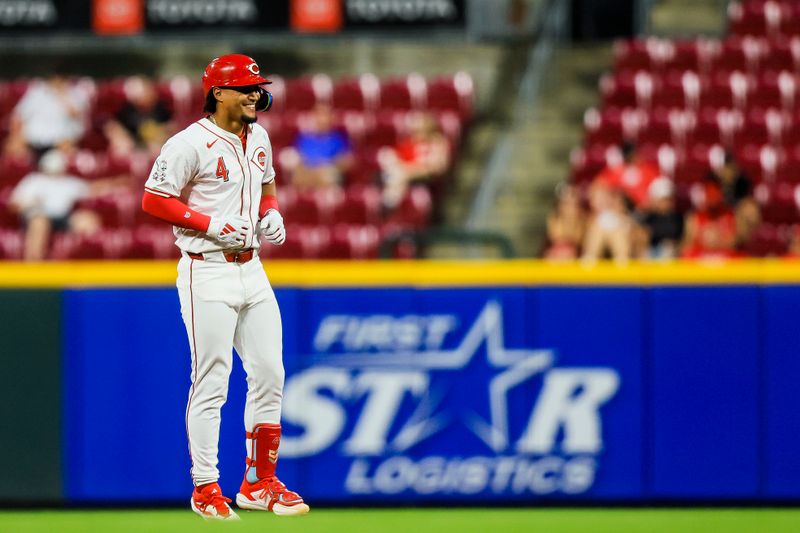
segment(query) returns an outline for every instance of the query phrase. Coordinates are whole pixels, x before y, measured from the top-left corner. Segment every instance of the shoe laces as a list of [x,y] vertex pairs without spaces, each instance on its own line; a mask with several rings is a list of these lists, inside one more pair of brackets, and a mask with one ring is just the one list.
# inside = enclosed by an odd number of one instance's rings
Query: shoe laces
[[230,514],[230,508],[227,504],[233,501],[229,498],[225,497],[221,492],[218,491],[208,497],[203,495],[206,499],[202,502],[198,502],[198,506],[203,512],[210,505],[216,509],[218,515],[223,516]]
[[286,494],[298,498],[300,496],[288,490],[286,486],[275,476],[259,480],[254,488],[265,490],[269,493],[277,497],[278,497],[282,494]]

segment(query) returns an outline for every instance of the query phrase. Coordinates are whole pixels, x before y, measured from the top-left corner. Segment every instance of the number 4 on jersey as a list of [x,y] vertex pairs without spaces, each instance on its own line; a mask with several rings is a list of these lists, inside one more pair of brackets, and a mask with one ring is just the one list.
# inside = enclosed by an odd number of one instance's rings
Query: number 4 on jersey
[[216,178],[222,178],[224,182],[229,182],[229,173],[227,168],[224,162],[223,157],[219,156],[218,160],[216,172]]

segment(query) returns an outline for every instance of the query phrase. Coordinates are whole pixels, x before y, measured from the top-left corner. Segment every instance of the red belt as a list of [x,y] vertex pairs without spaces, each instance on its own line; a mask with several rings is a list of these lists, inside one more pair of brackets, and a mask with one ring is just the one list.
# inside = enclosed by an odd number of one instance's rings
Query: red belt
[[[227,262],[244,263],[249,262],[254,257],[254,249],[250,248],[249,249],[233,252],[222,252]],[[187,255],[191,258],[197,260],[204,260],[203,254],[197,253],[187,252]]]

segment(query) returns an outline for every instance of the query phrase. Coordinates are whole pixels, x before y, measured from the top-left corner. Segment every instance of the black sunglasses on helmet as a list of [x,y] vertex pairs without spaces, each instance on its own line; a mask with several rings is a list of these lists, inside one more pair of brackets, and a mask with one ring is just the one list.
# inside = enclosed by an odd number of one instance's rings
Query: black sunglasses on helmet
[[250,86],[232,87],[223,87],[221,88],[233,90],[242,94],[249,94],[256,91],[263,91],[262,87],[259,85],[248,85]]

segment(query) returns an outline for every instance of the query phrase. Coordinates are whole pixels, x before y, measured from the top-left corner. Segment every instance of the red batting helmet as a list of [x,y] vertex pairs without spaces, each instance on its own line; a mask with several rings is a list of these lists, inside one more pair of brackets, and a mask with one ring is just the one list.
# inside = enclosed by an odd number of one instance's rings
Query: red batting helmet
[[[242,87],[256,85],[270,84],[271,82],[260,75],[260,70],[255,60],[248,56],[240,54],[230,54],[216,58],[210,62],[204,71],[202,79],[204,94],[206,98],[213,87]],[[259,87],[262,92],[261,97],[256,105],[258,111],[267,111],[272,105],[272,95],[264,87]]]

